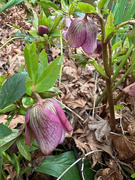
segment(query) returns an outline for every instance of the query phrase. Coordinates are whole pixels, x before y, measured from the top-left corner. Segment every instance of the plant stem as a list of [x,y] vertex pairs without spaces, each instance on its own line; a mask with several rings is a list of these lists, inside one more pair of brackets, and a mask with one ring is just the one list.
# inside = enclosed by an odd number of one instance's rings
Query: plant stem
[[104,68],[106,73],[108,77],[106,80],[107,94],[109,104],[110,118],[109,125],[110,123],[111,131],[114,131],[115,127],[115,121],[114,108],[113,99],[112,88],[111,73],[111,69],[112,67],[110,62],[108,61],[112,59],[111,46],[109,46],[109,59],[108,56],[107,47],[107,43],[105,41],[105,23],[103,17],[100,15],[98,15],[98,17],[100,21],[101,25],[102,37],[102,48],[103,48],[102,52],[103,58]]
[[[63,59],[63,46],[62,35],[60,38],[60,46],[61,56],[62,58]],[[59,86],[61,86],[61,82],[62,72],[62,64],[61,65],[59,79]],[[62,60],[62,62],[64,61]]]
[[[133,43],[131,46],[124,57],[117,69],[113,76],[111,80],[113,82],[116,78],[119,72],[123,67],[127,60],[127,59],[131,53],[133,48],[134,48],[134,47]],[[98,99],[95,105],[97,106],[101,100],[104,96],[107,91],[107,88],[105,88],[101,95]],[[116,87],[116,85],[114,89],[113,87],[113,92],[114,90]],[[118,84],[117,85],[118,87]]]
[[9,42],[15,39],[21,38],[25,38],[22,36],[18,36],[20,37],[14,37],[10,39],[7,41],[5,41],[7,42],[3,44],[0,48],[1,49]]

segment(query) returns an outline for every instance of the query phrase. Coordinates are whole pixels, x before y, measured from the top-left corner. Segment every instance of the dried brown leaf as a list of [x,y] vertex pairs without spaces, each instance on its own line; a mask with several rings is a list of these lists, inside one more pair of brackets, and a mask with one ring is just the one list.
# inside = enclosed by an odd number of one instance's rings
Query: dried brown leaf
[[3,169],[7,171],[8,173],[7,179],[13,179],[16,175],[16,169],[15,171],[13,166],[8,164],[4,164],[3,167]]
[[103,141],[105,138],[106,137],[109,135],[110,131],[111,130],[107,120],[101,119],[103,118],[98,117],[98,120],[90,121],[89,122],[88,126],[90,130],[94,130],[95,132],[95,136],[97,140],[97,141],[102,142],[103,142]]
[[107,169],[101,169],[98,171],[97,172],[95,176],[94,180],[123,180],[123,176],[122,175],[119,171],[114,171],[116,170],[109,168],[105,168]]
[[88,142],[88,143],[92,150],[99,149],[100,149],[106,152],[111,156],[112,156],[112,151],[110,147],[103,142],[100,142],[96,140],[94,136],[94,132],[90,132],[87,136],[86,138]]
[[111,135],[111,138],[113,142],[113,146],[118,153],[118,156],[120,160],[130,160],[130,161],[135,159],[135,146],[134,142],[129,140],[126,136],[122,135]]

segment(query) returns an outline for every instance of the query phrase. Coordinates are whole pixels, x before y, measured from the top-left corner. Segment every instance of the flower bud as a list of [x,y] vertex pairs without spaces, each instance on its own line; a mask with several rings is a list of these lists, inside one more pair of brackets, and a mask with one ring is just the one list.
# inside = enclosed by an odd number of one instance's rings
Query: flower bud
[[42,152],[46,155],[50,154],[57,146],[57,145],[62,143],[65,137],[65,129],[69,130],[67,131],[72,131],[73,129],[67,119],[62,108],[55,100],[51,99],[48,99],[42,100],[41,97],[33,107],[29,109],[26,115],[26,126],[25,135],[27,144],[31,145],[31,142],[36,138]]
[[84,16],[86,17],[80,17],[76,18],[71,22],[70,26],[66,35],[66,37],[68,41],[71,46],[71,47],[75,48],[82,47],[83,51],[87,54],[92,54],[96,48],[97,46],[97,36],[98,30],[97,26],[91,18]]
[[42,36],[45,34],[48,34],[48,27],[44,26],[45,25],[40,25],[38,28],[38,34]]

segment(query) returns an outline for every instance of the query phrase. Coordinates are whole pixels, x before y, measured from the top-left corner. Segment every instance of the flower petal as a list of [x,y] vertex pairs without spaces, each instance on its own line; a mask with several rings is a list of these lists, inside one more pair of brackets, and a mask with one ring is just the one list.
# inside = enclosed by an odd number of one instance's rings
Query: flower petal
[[33,141],[35,138],[34,134],[30,127],[29,126],[29,122],[26,126],[25,133],[25,138],[28,145],[30,146]]
[[[63,128],[60,122],[60,121],[57,116],[48,109],[45,107],[41,105],[37,105],[34,110],[35,112],[35,116],[33,116],[33,112],[31,110],[30,117],[31,121],[30,122],[30,127],[34,133],[37,141],[40,147],[42,152],[47,155],[51,153],[57,146],[57,145],[63,141],[61,141],[62,133],[62,128]],[[63,138],[62,140],[64,140]]]
[[88,54],[93,54],[93,53],[95,50],[97,46],[97,36],[98,30],[96,25],[93,21],[93,20],[89,18],[89,19],[86,24],[86,28],[87,34],[86,40],[82,46],[83,51]]
[[79,18],[75,18],[71,23],[70,26],[66,35],[66,37],[71,47],[76,48],[80,47],[81,46],[82,46],[86,39],[86,28],[85,24],[83,20],[83,17],[77,17]]
[[130,96],[135,97],[135,82],[133,83],[132,84],[128,86],[123,89],[124,92],[129,94]]
[[66,117],[64,112],[62,108],[59,104],[59,103],[52,99],[49,99],[49,102],[50,100],[53,104],[57,112],[57,114],[64,128],[68,130],[69,132],[73,130],[73,129]]

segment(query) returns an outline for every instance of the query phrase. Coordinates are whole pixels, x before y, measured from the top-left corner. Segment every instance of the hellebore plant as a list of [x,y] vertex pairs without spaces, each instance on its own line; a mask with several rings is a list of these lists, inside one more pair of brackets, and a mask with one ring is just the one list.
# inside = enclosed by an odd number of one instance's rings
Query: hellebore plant
[[42,152],[46,155],[50,154],[57,146],[57,145],[62,143],[65,137],[65,129],[69,131],[69,132],[73,130],[71,126],[66,117],[62,108],[55,100],[51,99],[41,99],[38,95],[38,99],[36,103],[33,107],[29,109],[26,115],[26,128],[25,133],[26,141],[28,145],[31,145],[31,142],[36,138]]
[[92,54],[96,48],[97,46],[97,36],[98,30],[97,26],[91,18],[87,17],[87,13],[85,16],[86,17],[78,17],[74,19],[71,23],[67,33],[66,36],[67,39],[71,47],[75,48],[82,47],[83,51],[87,54]]

